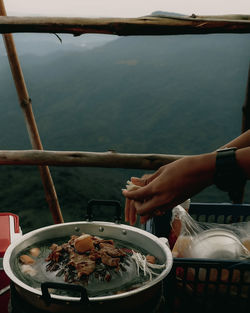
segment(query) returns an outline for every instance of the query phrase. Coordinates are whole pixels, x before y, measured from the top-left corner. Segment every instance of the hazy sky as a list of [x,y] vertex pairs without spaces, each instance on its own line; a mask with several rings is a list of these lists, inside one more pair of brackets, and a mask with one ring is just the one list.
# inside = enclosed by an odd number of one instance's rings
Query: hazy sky
[[71,16],[94,17],[137,17],[149,14],[157,10],[180,13],[190,15],[193,13],[203,15],[229,14],[233,13],[240,14],[250,14],[250,0],[4,0],[8,16],[9,15],[37,15],[60,16]]

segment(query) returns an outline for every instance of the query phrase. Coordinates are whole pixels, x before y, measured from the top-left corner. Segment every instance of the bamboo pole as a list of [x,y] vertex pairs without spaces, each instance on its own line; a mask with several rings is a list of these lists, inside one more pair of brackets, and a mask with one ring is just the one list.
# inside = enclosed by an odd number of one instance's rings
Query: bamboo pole
[[113,151],[103,152],[90,152],[68,151],[56,151],[36,150],[6,151],[0,150],[0,165],[39,165],[62,166],[98,167],[114,168],[141,169],[155,170],[164,165],[172,162],[184,156],[182,155],[151,154],[132,154],[118,153]]
[[13,33],[17,32],[42,33],[69,33],[77,36],[86,33],[91,33],[112,34],[121,36],[138,35],[166,35],[189,34],[231,33],[250,33],[250,15],[234,15],[212,16],[197,16],[193,14],[192,16],[175,17],[171,16],[147,16],[136,18],[82,18],[76,17],[72,18],[66,17],[0,17],[0,33]]
[[[242,133],[250,129],[250,66],[249,64],[248,75],[246,90],[246,94],[244,103],[242,107],[242,130],[241,128]],[[243,188],[240,195],[235,199],[232,196],[231,198],[233,203],[243,203],[244,197],[245,189],[243,186]]]
[[[14,40],[12,34],[4,34],[3,37],[9,61],[19,100],[24,115],[27,128],[32,147],[35,149],[41,150],[43,149],[39,134],[33,112],[32,107],[31,100],[28,93],[22,70],[20,64],[15,46]],[[40,173],[45,192],[45,196],[52,214],[53,219],[55,223],[62,223],[63,220],[55,189],[51,175],[48,166],[39,166]],[[3,0],[0,0],[0,15],[6,16],[6,12]]]
[[242,107],[242,133],[249,129],[250,129],[250,66],[249,64],[248,74],[248,78],[247,82],[246,91],[245,101]]

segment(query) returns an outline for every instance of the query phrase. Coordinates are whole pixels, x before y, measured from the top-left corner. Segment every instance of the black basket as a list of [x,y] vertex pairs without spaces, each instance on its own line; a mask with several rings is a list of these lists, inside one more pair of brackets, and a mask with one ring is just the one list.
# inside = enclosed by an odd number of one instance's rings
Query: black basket
[[[240,261],[236,260],[200,259],[184,258],[174,258],[174,262],[173,267],[170,273],[166,278],[164,282],[167,308],[166,312],[172,313],[193,312],[197,312],[201,313],[206,312],[219,312],[250,313],[250,260],[244,260]],[[250,220],[250,205],[217,204],[217,203],[210,204],[202,203],[191,203],[189,213],[196,220],[203,222],[207,222],[225,224],[239,222],[244,222]],[[168,236],[169,230],[169,221],[170,215],[153,219],[153,233],[158,236]]]

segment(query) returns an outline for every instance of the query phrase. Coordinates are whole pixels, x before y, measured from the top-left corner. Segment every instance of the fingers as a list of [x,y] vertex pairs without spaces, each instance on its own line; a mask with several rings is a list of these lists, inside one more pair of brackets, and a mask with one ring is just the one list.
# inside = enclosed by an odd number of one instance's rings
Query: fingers
[[[145,225],[146,221],[152,217],[152,213],[147,215],[144,211],[151,210],[147,209],[147,205],[140,208],[140,207],[144,201],[149,202],[144,199],[149,199],[153,196],[150,185],[148,186],[153,179],[158,176],[160,171],[159,170],[153,174],[146,174],[141,178],[131,177],[131,181],[128,181],[127,189],[121,190],[123,194],[126,198],[125,207],[125,221],[130,223],[132,225],[136,224],[137,214],[143,215],[140,220],[141,223]],[[133,185],[132,186],[131,190],[127,190]],[[134,188],[138,185],[138,189]],[[138,212],[136,211],[138,206]],[[137,204],[137,208],[136,205],[134,205]]]
[[140,215],[140,222],[141,224],[145,224],[148,220],[154,216],[161,216],[165,214],[166,210],[168,207],[164,205],[164,207],[160,207],[155,205],[155,201],[151,201],[149,200],[144,202],[144,203],[137,201],[132,200],[130,199],[126,199],[125,206],[125,221],[129,223],[131,225],[135,225],[137,219],[137,215]]
[[149,183],[159,175],[161,171],[159,170],[157,171],[153,174],[144,174],[141,178],[135,177],[131,177],[131,181],[132,183],[141,187],[148,185]]
[[141,187],[145,186],[145,184],[144,180],[136,177],[131,177],[131,182],[136,185]]
[[[134,200],[130,199],[131,198],[126,197],[125,204],[125,222],[127,222],[131,225],[133,225],[136,223],[137,215],[136,209],[134,205]],[[144,180],[136,177],[131,177],[131,181],[128,181],[127,190],[123,190],[123,195],[124,193],[124,191],[128,191],[129,188],[132,184],[132,189],[133,187],[135,191],[141,187],[145,186],[145,184]],[[137,189],[134,187],[138,186],[138,188]],[[136,186],[133,186],[134,185]]]
[[151,198],[144,201],[145,202],[134,201],[134,205],[136,209],[137,214],[142,215],[140,216],[149,215],[161,215],[165,214],[165,211],[173,206],[171,202],[167,202],[164,198],[158,195],[156,196]]
[[130,225],[134,225],[136,222],[137,216],[136,209],[134,205],[134,201],[132,200],[131,199],[130,206],[129,219]]
[[121,191],[126,198],[130,199],[139,200],[140,202],[141,198],[143,200],[146,198],[150,197],[151,193],[150,186],[149,188],[147,184],[147,186],[139,188],[140,189],[129,191],[125,189]]
[[145,216],[140,216],[140,223],[142,224],[146,224],[146,222],[152,217],[149,215],[143,215]]
[[125,204],[125,222],[129,222],[129,218],[130,214],[129,211],[130,213],[130,205],[132,200],[131,200],[127,198],[126,197]]
[[134,225],[136,222],[137,218],[137,214],[136,209],[134,205],[134,201],[129,199],[126,199],[125,206],[125,222],[127,222],[131,225]]

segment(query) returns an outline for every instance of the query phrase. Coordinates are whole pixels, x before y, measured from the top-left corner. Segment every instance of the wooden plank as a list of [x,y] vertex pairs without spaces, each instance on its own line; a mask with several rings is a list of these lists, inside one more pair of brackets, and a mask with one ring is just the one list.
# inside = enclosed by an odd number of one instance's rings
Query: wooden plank
[[58,151],[36,150],[0,150],[0,165],[39,165],[62,166],[96,167],[138,169],[145,169],[154,170],[164,165],[172,162],[184,156],[182,155],[152,154],[132,154],[118,153],[114,151],[102,152],[90,152],[68,151]]
[[166,35],[189,34],[229,33],[250,33],[250,15],[204,16],[201,17],[194,15],[190,17],[186,16],[180,17],[152,16],[148,16],[136,18],[99,18],[55,17],[0,17],[0,33],[15,33],[19,32],[40,33],[69,33],[75,35],[80,35],[86,33],[93,33],[110,34],[122,36],[137,35]]

